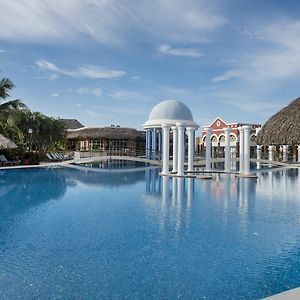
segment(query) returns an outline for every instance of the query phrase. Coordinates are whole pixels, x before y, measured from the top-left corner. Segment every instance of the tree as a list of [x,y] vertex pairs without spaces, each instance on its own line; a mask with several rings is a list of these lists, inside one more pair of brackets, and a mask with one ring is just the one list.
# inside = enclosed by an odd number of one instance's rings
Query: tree
[[[39,112],[32,112],[28,110],[20,110],[16,125],[18,126],[23,133],[24,137],[24,141],[30,143],[31,147],[30,148],[42,154],[48,151],[54,150],[65,143],[65,124],[59,119],[49,117]],[[31,129],[33,133],[29,133],[29,129]]]
[[[21,149],[25,150],[29,142],[31,147],[30,148],[42,154],[48,151],[50,151],[65,144],[65,124],[59,119],[49,117],[39,112],[31,112],[23,102],[18,99],[9,101],[5,101],[10,95],[11,91],[15,86],[11,80],[7,78],[3,78],[0,82],[0,132],[16,142]],[[29,133],[29,129],[32,129],[32,133]]]
[[15,86],[11,80],[7,78],[2,78],[0,82],[0,100],[3,99],[5,99],[11,95],[9,93]]
[[23,134],[16,124],[17,112],[23,109],[28,110],[27,106],[21,101],[19,99],[7,101],[1,104],[6,98],[10,97],[10,92],[15,86],[11,80],[7,78],[3,78],[0,82],[0,133],[4,134],[6,136],[14,139],[15,140],[20,140],[23,138]]

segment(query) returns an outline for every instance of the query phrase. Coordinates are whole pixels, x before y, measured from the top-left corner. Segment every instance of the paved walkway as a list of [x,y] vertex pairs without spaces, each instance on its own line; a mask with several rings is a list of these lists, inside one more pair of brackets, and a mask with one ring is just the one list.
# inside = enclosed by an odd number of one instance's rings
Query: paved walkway
[[[144,158],[140,157],[120,156],[103,156],[101,157],[94,157],[84,158],[59,162],[43,162],[39,165],[26,165],[10,166],[0,167],[0,169],[10,169],[23,168],[42,167],[65,166],[72,164],[91,163],[95,163],[110,160],[123,160],[140,162],[147,163],[153,166],[161,166],[163,162],[155,160],[151,160]],[[294,168],[300,168],[300,163],[294,163],[294,164],[275,161],[271,161],[262,159],[259,160],[255,159],[250,159],[251,162],[260,163],[277,166],[281,167]],[[197,167],[201,167],[205,166],[205,160],[195,161],[194,166]],[[226,160],[223,158],[213,158],[212,163],[224,162]],[[172,166],[172,162],[170,159],[169,165]],[[231,161],[239,161],[238,158]]]

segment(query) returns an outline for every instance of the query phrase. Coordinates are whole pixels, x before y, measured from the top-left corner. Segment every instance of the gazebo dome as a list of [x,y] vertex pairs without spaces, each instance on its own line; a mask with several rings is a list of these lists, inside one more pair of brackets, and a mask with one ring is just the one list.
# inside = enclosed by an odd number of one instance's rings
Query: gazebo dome
[[199,126],[193,121],[193,117],[191,112],[189,108],[183,103],[176,100],[167,100],[162,102],[161,102],[154,107],[150,113],[148,120],[144,125],[144,127],[159,127],[163,124],[174,125],[177,123],[181,123],[186,126],[197,127]]

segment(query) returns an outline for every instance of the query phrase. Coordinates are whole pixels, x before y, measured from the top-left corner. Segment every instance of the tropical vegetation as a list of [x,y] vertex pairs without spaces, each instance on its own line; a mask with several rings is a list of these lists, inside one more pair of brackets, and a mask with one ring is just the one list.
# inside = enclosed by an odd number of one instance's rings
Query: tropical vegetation
[[0,82],[0,133],[12,140],[18,145],[18,150],[13,152],[17,153],[17,156],[21,157],[28,156],[26,152],[31,151],[35,152],[35,155],[44,155],[47,151],[56,150],[63,147],[65,142],[65,125],[60,119],[49,117],[39,112],[32,112],[20,99],[9,100],[11,96],[10,94],[15,86],[11,80],[7,78],[3,78]]

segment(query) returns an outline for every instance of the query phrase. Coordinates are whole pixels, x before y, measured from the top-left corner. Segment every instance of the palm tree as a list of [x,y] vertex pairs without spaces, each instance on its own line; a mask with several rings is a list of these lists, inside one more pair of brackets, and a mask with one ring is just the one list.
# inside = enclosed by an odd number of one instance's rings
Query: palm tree
[[7,78],[3,78],[0,82],[0,98],[4,99],[10,96],[9,91],[11,91],[15,86],[13,82],[9,79]]
[[18,139],[22,139],[23,135],[21,131],[16,124],[17,111],[21,109],[28,109],[27,106],[18,99],[14,100],[7,101],[1,104],[6,98],[10,97],[10,92],[15,86],[11,80],[7,78],[3,78],[0,82],[0,132],[6,136],[11,135],[15,135]]
[[[10,96],[9,92],[16,86],[14,84],[10,79],[6,78],[2,78],[0,82],[0,102],[1,102]],[[7,102],[0,104],[0,111],[7,110],[25,108],[27,108],[27,106],[18,99],[14,100],[8,101]]]

